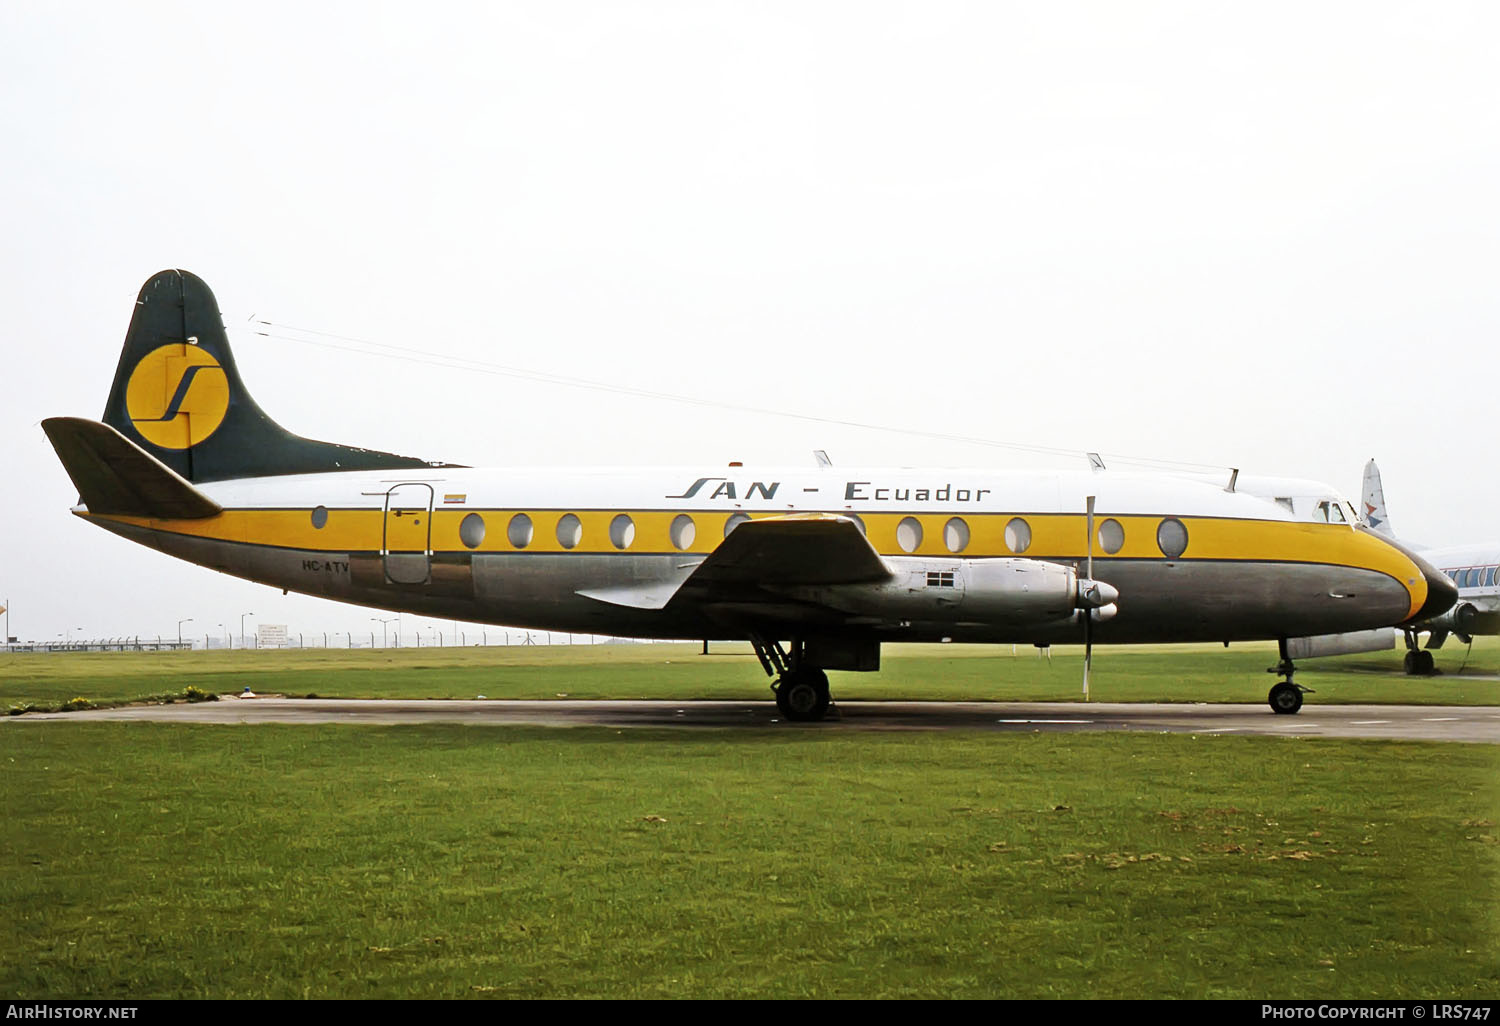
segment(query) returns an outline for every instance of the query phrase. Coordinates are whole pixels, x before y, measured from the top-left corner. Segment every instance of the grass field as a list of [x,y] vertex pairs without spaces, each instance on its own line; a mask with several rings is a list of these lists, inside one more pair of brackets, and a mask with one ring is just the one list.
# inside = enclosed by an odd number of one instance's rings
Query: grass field
[[0,858],[0,991],[32,997],[1427,997],[1492,997],[1499,989],[1497,756],[1492,746],[1106,735],[797,734],[477,728],[196,727],[61,723],[0,728],[7,797]]
[[[100,704],[181,692],[189,686],[220,693],[241,691],[351,698],[549,698],[770,699],[769,683],[748,647],[720,643],[705,657],[696,645],[646,645],[196,652],[192,653],[0,654],[0,700],[9,708],[55,709],[78,696]],[[833,693],[838,699],[1081,701],[1081,658],[1079,647],[1056,647],[1050,659],[1029,648],[962,646],[888,646],[879,674],[831,673]],[[1094,701],[1263,702],[1274,679],[1264,671],[1276,661],[1275,645],[1122,647],[1096,650],[1091,690]],[[1500,704],[1500,676],[1500,637],[1478,640],[1472,652],[1454,643],[1437,653],[1441,677],[1413,678],[1402,675],[1400,652],[1304,662],[1296,679],[1317,692],[1308,701],[1320,703],[1408,702],[1475,705]]]
[[[18,997],[997,997],[1486,998],[1500,989],[1500,746],[1176,735],[677,731],[589,728],[196,726],[29,721],[22,715],[0,725],[0,763],[6,771],[0,830],[0,991]],[[0,689],[11,703],[91,694],[105,701],[196,687],[357,696],[765,697],[765,683],[751,655],[699,655],[693,647],[616,646],[586,648],[7,657],[0,664]],[[858,697],[1073,698],[1078,657],[950,648],[893,652],[882,675],[837,675],[836,695]],[[1271,649],[1110,649],[1096,656],[1096,699],[1264,700]],[[1440,700],[1493,703],[1495,684],[1457,674],[1442,652],[1443,677],[1418,683],[1399,676],[1397,652],[1305,674],[1319,701]],[[1500,649],[1475,649],[1468,670],[1494,668]]]

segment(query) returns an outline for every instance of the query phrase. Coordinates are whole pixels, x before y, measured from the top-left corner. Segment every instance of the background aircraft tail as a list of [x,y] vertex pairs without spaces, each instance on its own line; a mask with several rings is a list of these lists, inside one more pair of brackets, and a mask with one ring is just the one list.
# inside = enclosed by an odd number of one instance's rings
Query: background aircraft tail
[[261,410],[250,395],[238,373],[214,295],[200,278],[182,270],[165,270],[148,280],[140,291],[102,421],[189,482],[207,482],[234,478],[366,469],[418,468],[432,465],[420,459],[303,438],[285,430]]
[[1380,473],[1375,461],[1371,459],[1364,470],[1361,503],[1365,517],[1371,529],[1388,537],[1394,537],[1387,512]]

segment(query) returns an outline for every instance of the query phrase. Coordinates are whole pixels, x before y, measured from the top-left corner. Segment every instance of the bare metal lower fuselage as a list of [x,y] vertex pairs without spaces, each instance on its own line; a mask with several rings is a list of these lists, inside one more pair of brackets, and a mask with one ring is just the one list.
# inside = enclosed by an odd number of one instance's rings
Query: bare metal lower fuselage
[[[603,586],[683,577],[683,556],[672,554],[438,553],[430,556],[430,574],[421,584],[402,585],[389,581],[382,553],[291,549],[189,536],[91,516],[98,526],[177,558],[260,583],[349,603],[477,623],[644,638],[734,638],[744,610],[697,599],[690,587],[664,609],[633,609],[582,596],[578,591]],[[1094,575],[1125,595],[1116,617],[1094,627],[1097,643],[1239,641],[1342,632],[1398,623],[1407,616],[1412,598],[1408,587],[1388,574],[1370,569],[1315,563],[1292,564],[1276,561],[1095,559]],[[755,619],[784,627],[784,636],[813,632],[891,641],[1049,644],[1080,641],[1080,631],[1073,618],[1049,623],[992,623],[965,616],[963,605],[935,610],[930,617],[852,617],[800,600],[792,589],[768,589],[756,602]]]

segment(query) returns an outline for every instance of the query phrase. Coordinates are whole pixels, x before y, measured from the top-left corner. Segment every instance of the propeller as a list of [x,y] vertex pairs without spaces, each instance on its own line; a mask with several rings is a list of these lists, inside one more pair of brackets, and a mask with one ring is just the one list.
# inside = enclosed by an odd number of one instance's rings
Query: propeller
[[1082,617],[1085,649],[1083,685],[1084,700],[1089,701],[1092,647],[1094,624],[1111,619],[1118,611],[1116,604],[1120,592],[1112,585],[1093,579],[1093,547],[1096,536],[1095,527],[1095,496],[1086,496],[1086,502],[1088,539],[1086,548],[1087,556],[1084,576],[1078,580],[1076,601],[1077,615]]
[[[1092,608],[1085,608],[1083,612],[1083,619],[1085,651],[1082,694],[1086,703],[1090,698],[1090,679],[1093,624]],[[1093,556],[1092,551],[1095,533],[1095,506],[1096,496],[1090,495],[1086,497],[1087,543],[1086,579],[1093,583]]]

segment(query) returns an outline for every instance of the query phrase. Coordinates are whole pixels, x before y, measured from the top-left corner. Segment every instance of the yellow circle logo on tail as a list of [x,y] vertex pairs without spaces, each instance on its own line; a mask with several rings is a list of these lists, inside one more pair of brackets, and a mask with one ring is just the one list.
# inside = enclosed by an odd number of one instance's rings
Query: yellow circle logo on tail
[[213,356],[195,345],[170,344],[153,350],[140,360],[132,372],[125,391],[127,414],[136,430],[152,444],[165,449],[182,450],[204,441],[218,429],[228,410],[230,396],[226,374]]

